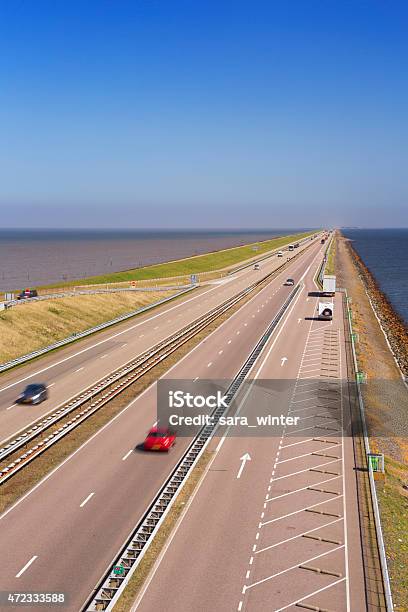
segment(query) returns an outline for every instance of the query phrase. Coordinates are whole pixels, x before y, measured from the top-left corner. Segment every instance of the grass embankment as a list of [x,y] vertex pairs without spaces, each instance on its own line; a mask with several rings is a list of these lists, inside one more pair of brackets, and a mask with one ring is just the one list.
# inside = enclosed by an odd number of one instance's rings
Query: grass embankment
[[149,280],[159,278],[168,278],[193,274],[197,274],[219,270],[238,264],[252,258],[257,257],[267,252],[281,247],[292,242],[313,234],[313,232],[307,232],[298,234],[280,237],[269,240],[223,250],[179,260],[172,261],[165,263],[119,272],[60,283],[56,283],[48,286],[49,288],[111,283]]
[[173,293],[165,291],[159,292],[123,292],[111,294],[86,295],[29,303],[20,306],[16,306],[6,311],[0,311],[0,364],[20,356],[82,331],[148,304],[155,302]]
[[335,268],[336,246],[336,236],[335,234],[331,242],[327,257],[327,261],[325,270],[325,274],[331,275],[335,274]]

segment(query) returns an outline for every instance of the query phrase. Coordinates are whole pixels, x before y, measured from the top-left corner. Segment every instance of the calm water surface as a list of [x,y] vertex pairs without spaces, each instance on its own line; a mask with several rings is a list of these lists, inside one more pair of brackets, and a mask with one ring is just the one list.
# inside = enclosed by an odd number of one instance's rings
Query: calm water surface
[[342,230],[343,235],[352,240],[355,249],[375,277],[382,290],[386,294],[393,306],[408,324],[408,228],[404,229],[388,229],[372,230],[356,229]]
[[33,286],[124,270],[162,262],[267,239],[280,235],[302,230],[281,230],[233,231],[197,231],[103,230],[0,230],[0,291],[21,289],[27,286]]

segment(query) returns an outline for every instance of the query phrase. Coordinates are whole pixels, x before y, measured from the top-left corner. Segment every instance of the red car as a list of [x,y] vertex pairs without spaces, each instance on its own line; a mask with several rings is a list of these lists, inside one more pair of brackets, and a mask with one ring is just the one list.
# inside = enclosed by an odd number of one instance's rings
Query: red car
[[143,444],[144,450],[159,451],[163,451],[168,452],[173,445],[175,444],[176,436],[175,432],[169,429],[165,428],[161,428],[153,427],[149,432]]

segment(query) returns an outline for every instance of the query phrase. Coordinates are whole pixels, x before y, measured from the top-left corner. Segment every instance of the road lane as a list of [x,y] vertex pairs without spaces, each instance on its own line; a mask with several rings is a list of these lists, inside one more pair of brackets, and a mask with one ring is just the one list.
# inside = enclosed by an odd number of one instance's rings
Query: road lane
[[[211,285],[198,289],[192,294],[157,309],[150,313],[139,315],[136,319],[119,324],[112,329],[101,332],[25,366],[4,374],[0,378],[0,444],[24,428],[55,409],[112,372],[186,325],[264,275],[280,266],[283,261],[274,255],[263,262],[261,271],[255,271],[251,268],[239,272],[224,284]],[[14,405],[16,397],[23,387],[33,380],[39,380],[48,384],[55,382],[55,388],[47,401],[37,406]],[[300,252],[310,245],[307,241],[299,250]],[[110,357],[101,359],[106,354]],[[318,244],[317,238],[313,243]]]
[[[182,454],[189,440],[180,438],[175,448],[169,455],[151,454],[130,450],[143,440],[145,433],[156,419],[156,387],[152,385],[41,483],[0,518],[0,547],[8,561],[0,579],[0,590],[14,588],[13,578],[31,554],[39,556],[35,563],[20,579],[19,588],[38,590],[61,590],[69,593],[72,610],[79,608],[133,527],[140,519],[152,498]],[[211,379],[232,378],[287,296],[291,288],[282,286],[282,279],[263,289],[171,369],[166,376],[179,379],[209,378],[207,364],[211,361]],[[322,254],[322,248],[318,245],[292,266],[291,275],[299,278],[305,269]],[[91,492],[96,492],[91,501],[80,510],[79,506]]]

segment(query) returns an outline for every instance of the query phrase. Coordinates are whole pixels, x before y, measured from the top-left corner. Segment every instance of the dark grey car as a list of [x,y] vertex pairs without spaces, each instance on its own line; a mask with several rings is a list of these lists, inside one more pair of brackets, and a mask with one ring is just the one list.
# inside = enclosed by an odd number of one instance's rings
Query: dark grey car
[[38,404],[47,399],[48,397],[48,391],[46,385],[42,383],[34,383],[27,386],[17,399],[17,403],[25,403]]

